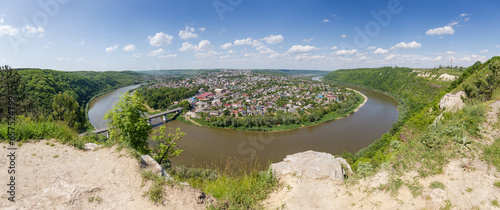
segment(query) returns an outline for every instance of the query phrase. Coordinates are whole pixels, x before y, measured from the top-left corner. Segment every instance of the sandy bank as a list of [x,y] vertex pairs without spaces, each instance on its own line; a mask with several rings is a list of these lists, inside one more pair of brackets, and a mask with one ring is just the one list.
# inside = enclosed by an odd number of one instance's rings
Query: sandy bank
[[364,102],[358,106],[358,108],[353,111],[356,112],[367,103],[368,99],[368,97],[360,92],[356,90],[348,88],[346,88],[353,91],[363,96],[364,98]]

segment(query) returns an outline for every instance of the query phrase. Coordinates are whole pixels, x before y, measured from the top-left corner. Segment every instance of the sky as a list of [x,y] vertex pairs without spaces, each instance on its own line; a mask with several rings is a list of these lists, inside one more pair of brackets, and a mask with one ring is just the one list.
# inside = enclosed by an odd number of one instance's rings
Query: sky
[[9,65],[14,68],[38,68],[70,71],[79,70],[105,71],[110,70],[214,69],[218,68],[241,69],[294,69],[333,70],[351,68],[391,66],[402,66],[416,68],[431,68],[441,65],[459,65],[467,67],[478,61],[483,62],[492,57],[500,55],[500,1],[494,0],[471,1],[459,0],[345,0],[132,0],[0,0],[0,65]]

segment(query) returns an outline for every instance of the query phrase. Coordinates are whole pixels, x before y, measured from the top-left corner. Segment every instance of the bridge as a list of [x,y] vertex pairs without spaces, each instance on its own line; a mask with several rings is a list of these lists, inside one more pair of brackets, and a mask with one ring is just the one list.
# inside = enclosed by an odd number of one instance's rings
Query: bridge
[[[174,113],[179,113],[182,111],[183,107],[178,107],[180,108],[174,108],[176,109],[169,110],[152,115],[148,116],[148,121],[149,125],[152,125],[152,119],[159,117],[163,117],[163,121],[166,122],[167,122],[168,118],[167,119],[167,114]],[[92,131],[98,134],[101,134],[106,133],[106,136],[109,137],[108,128],[101,128],[103,129],[99,129]]]

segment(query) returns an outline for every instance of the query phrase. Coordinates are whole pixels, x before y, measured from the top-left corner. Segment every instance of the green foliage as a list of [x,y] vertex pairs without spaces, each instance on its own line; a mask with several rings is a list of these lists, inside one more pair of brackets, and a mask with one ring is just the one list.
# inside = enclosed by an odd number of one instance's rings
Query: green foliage
[[108,120],[110,139],[125,143],[132,148],[135,149],[141,153],[145,154],[149,152],[147,140],[149,136],[152,127],[148,124],[148,120],[145,113],[147,112],[143,99],[138,93],[130,94],[131,93],[126,93],[121,96],[121,100],[114,105],[113,108],[106,113],[104,118]]
[[433,181],[435,182],[431,182],[429,187],[432,189],[436,189],[437,188],[441,189],[445,189],[445,186],[442,182],[438,181]]
[[500,181],[496,181],[494,184],[494,186],[500,188]]
[[497,138],[493,144],[486,146],[485,145],[483,158],[488,162],[496,167],[498,172],[500,172],[500,138]]
[[[176,88],[163,87],[157,88],[149,88],[145,87],[136,91],[143,96],[144,96],[146,104],[150,107],[154,109],[160,109],[164,110],[169,108],[173,103],[174,101],[178,101],[186,98],[195,96],[198,92],[199,89],[204,88],[208,90],[207,86],[201,85],[203,86],[199,86],[192,88],[184,88],[186,87]],[[185,111],[189,111],[191,107],[187,101],[178,105],[187,108]]]
[[[0,121],[7,119],[9,115],[8,112],[9,102],[15,102],[9,105],[14,105],[14,109],[18,112],[19,97],[23,92],[24,87],[21,87],[21,82],[19,72],[13,69],[9,66],[5,65],[6,66],[0,66]],[[9,100],[9,97],[12,97],[13,100]]]
[[356,166],[356,171],[359,175],[363,177],[371,175],[375,173],[376,172],[375,169],[370,162],[365,162],[361,161],[356,163],[357,167]]
[[65,93],[60,93],[54,96],[52,104],[53,116],[55,120],[59,120],[65,122],[70,127],[76,130],[80,130],[86,122],[85,116],[77,101],[70,95],[68,91],[63,92]]
[[141,174],[143,181],[153,181],[153,183],[149,190],[145,192],[143,196],[147,196],[153,203],[158,204],[163,204],[164,196],[165,195],[164,188],[166,182],[164,178],[155,174],[151,171],[142,171]]
[[[493,91],[500,89],[500,57],[493,57],[488,63],[484,63],[489,65],[483,65],[473,66],[473,70],[475,77],[473,78],[471,83],[466,83],[463,85],[466,95],[471,99],[479,99],[485,101],[492,99]],[[490,71],[486,71],[486,75],[478,76],[479,70],[488,67]]]
[[177,144],[181,138],[186,134],[179,129],[181,128],[177,128],[174,133],[165,126],[161,126],[161,127],[153,131],[152,140],[159,144],[153,148],[151,153],[154,159],[161,165],[163,161],[179,155],[184,150],[178,148]]

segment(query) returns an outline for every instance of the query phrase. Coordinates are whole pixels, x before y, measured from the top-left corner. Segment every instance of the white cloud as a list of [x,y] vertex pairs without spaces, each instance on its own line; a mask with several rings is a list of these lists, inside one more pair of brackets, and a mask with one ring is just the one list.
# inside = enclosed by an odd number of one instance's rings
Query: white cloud
[[18,34],[19,33],[19,29],[17,28],[13,28],[12,26],[8,25],[0,25],[0,36],[4,35],[8,35],[13,36]]
[[129,44],[123,47],[124,52],[125,51],[134,51],[136,48],[137,47],[133,44]]
[[197,38],[198,36],[197,34],[193,33],[195,30],[193,27],[186,26],[185,30],[183,31],[179,31],[179,37],[182,39],[190,39]]
[[485,50],[481,50],[480,53],[485,54],[483,53],[488,53],[490,51],[487,49],[483,49]]
[[171,44],[172,42],[173,36],[166,34],[162,33],[164,32],[158,32],[160,33],[156,33],[155,36],[151,37],[152,36],[148,36],[148,40],[149,40],[151,46],[166,46]]
[[140,58],[142,55],[142,53],[136,53],[131,56],[134,58]]
[[333,50],[337,50],[339,48],[336,46],[334,46],[329,49]]
[[167,55],[160,55],[157,57],[162,58],[176,58],[177,56],[177,54],[169,54]]
[[232,43],[227,43],[223,45],[219,48],[224,49],[228,49],[232,47]]
[[281,35],[271,35],[267,37],[266,37],[260,40],[264,40],[267,44],[277,44],[283,41],[284,39],[285,38]]
[[384,54],[389,53],[389,51],[385,49],[381,48],[376,49],[373,53],[376,54]]
[[427,31],[426,32],[427,35],[441,35],[450,34],[454,34],[455,30],[450,26],[446,26],[437,28],[433,29],[430,29]]
[[204,27],[200,27],[202,28],[198,28],[198,30],[203,32],[207,29]]
[[32,34],[43,33],[44,31],[43,27],[39,26],[37,27],[33,27],[29,25],[26,25],[25,28],[22,29],[28,33],[28,34]]
[[351,55],[359,52],[355,49],[351,49],[353,50],[339,50],[334,53],[337,55]]
[[398,49],[406,49],[411,50],[416,49],[421,47],[421,44],[416,42],[417,41],[413,41],[409,43],[401,42],[398,44],[397,44],[390,48],[391,50]]
[[323,22],[327,23],[331,21],[328,19],[323,19],[322,22]]
[[442,56],[438,56],[434,58],[433,61],[438,61],[442,60],[443,57]]
[[3,24],[4,23],[4,19],[2,18],[0,18],[0,24]]
[[342,33],[341,38],[346,38],[348,36],[345,34],[343,34]]
[[378,49],[374,46],[370,46],[365,49],[369,50],[373,50]]
[[462,13],[460,16],[460,17],[464,17],[470,15],[466,13]]
[[104,50],[107,50],[105,51],[109,53],[116,50],[117,49],[119,45],[117,43],[116,45],[109,47],[108,47]]
[[446,51],[447,52],[444,54],[448,55],[452,55],[457,53],[453,51]]
[[458,24],[458,21],[455,21],[448,24],[450,26],[454,26]]
[[234,42],[234,45],[251,45],[253,41],[251,38],[248,38],[246,39],[235,40]]
[[199,51],[207,51],[211,49],[212,47],[211,42],[207,40],[203,40],[197,45],[192,45],[192,44],[188,42],[184,42],[179,50],[182,51],[192,51],[196,52]]
[[393,54],[391,54],[384,59],[386,60],[391,60],[397,55]]
[[198,52],[194,55],[199,59],[214,58],[218,56],[219,54],[220,56],[220,53],[210,50],[211,51],[204,53]]
[[303,39],[304,42],[310,43],[313,39],[314,38],[310,38],[306,39]]
[[152,56],[157,56],[165,53],[165,50],[161,48],[157,50],[155,50],[147,54],[149,56],[154,57]]
[[289,53],[308,53],[319,50],[319,49],[313,46],[307,45],[294,45],[286,52]]

